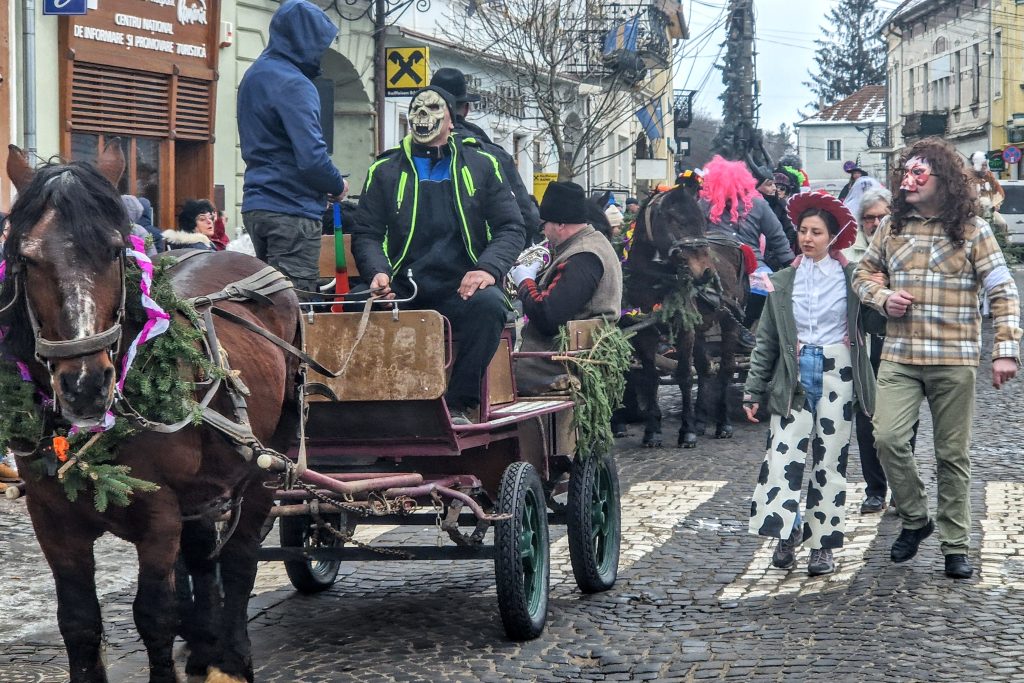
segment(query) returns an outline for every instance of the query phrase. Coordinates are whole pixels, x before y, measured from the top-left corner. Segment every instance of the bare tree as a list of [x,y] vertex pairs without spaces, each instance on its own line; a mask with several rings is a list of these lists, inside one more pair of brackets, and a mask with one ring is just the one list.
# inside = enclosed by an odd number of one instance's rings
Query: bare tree
[[684,167],[703,167],[714,155],[714,147],[713,142],[722,124],[722,120],[714,117],[706,110],[701,109],[694,112],[692,122],[686,130],[686,135],[689,139],[689,156],[684,158]]
[[765,149],[772,160],[777,162],[781,157],[790,154],[796,153],[797,149],[793,139],[793,132],[788,124],[782,122],[776,132],[767,133],[764,138]]
[[452,32],[465,49],[474,51],[504,77],[494,89],[509,93],[501,99],[512,99],[534,110],[538,129],[549,137],[559,162],[558,171],[560,181],[582,176],[591,167],[628,150],[629,146],[598,156],[597,152],[610,132],[632,117],[637,109],[653,99],[641,86],[647,67],[636,51],[610,57],[603,54],[603,40],[608,30],[613,29],[618,18],[608,16],[606,5],[596,0],[571,0],[560,2],[545,0],[505,0],[501,2],[482,3],[471,0],[468,12],[464,3],[452,2],[450,11]]

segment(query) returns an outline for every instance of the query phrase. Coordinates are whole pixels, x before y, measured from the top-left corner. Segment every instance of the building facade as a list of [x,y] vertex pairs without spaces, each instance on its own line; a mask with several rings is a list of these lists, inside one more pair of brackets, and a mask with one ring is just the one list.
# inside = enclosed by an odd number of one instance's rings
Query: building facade
[[[935,134],[945,138],[967,157],[977,150],[992,150],[1006,110],[1007,84],[1004,71],[1019,83],[1019,75],[1012,76],[1014,69],[1004,56],[1004,37],[1007,2],[994,7],[992,0],[905,0],[887,19],[882,30],[887,47],[888,110],[887,115],[887,140],[878,148],[888,153],[891,162],[901,148],[923,137]],[[1020,42],[1015,32],[1013,42]]]
[[884,132],[886,124],[885,85],[871,85],[803,120],[795,125],[798,141],[798,152],[810,180],[812,189],[822,189],[837,194],[850,179],[843,167],[848,160],[858,163],[863,170],[884,183],[886,168],[885,156],[872,149],[872,140]]

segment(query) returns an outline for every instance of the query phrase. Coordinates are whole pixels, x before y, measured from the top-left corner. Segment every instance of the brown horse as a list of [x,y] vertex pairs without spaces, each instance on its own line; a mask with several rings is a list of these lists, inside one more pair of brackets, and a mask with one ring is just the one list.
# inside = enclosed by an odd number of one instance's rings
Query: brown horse
[[[158,484],[157,492],[135,494],[129,507],[110,506],[103,514],[94,509],[91,494],[70,502],[56,476],[26,476],[27,505],[38,540],[55,579],[59,627],[66,646],[73,683],[107,682],[101,655],[103,631],[95,581],[94,541],[107,531],[136,545],[139,569],[133,616],[148,653],[151,682],[177,681],[171,647],[179,628],[191,647],[185,673],[209,681],[253,681],[246,609],[255,574],[261,528],[273,502],[262,470],[243,459],[227,439],[209,429],[190,426],[172,434],[141,432],[119,446],[116,463],[129,466],[133,476]],[[140,321],[124,318],[118,335],[119,308],[125,284],[123,262],[129,222],[114,184],[123,172],[124,158],[116,141],[104,150],[95,168],[85,163],[49,164],[33,170],[20,150],[12,146],[7,172],[20,192],[10,214],[10,234],[5,250],[7,273],[0,296],[0,307],[11,303],[0,322],[11,327],[3,350],[28,363],[37,389],[55,398],[55,407],[43,416],[48,430],[70,423],[95,424],[109,408],[119,409],[115,386],[123,352],[142,327]],[[252,392],[246,399],[253,432],[263,443],[282,451],[293,434],[298,413],[293,404],[297,364],[274,344],[224,320],[215,325],[221,346],[240,362],[241,378]],[[185,260],[171,272],[176,292],[183,298],[212,293],[266,266],[242,254],[222,252]],[[223,302],[219,305],[293,344],[299,344],[298,309],[294,292],[288,290],[272,295],[273,305]],[[239,503],[237,528],[215,558],[217,501]],[[180,554],[192,581],[188,604],[179,616],[175,593],[175,563]],[[16,444],[20,472],[33,473],[38,444]],[[228,400],[221,392],[212,405],[230,416]]]
[[[733,432],[727,402],[727,388],[736,369],[735,355],[745,295],[743,259],[738,242],[726,236],[707,235],[705,218],[691,188],[680,186],[646,200],[639,213],[624,271],[626,296],[628,303],[648,313],[658,304],[662,304],[682,287],[692,287],[695,292],[688,304],[692,311],[699,314],[700,321],[689,328],[677,315],[670,331],[675,340],[677,365],[675,376],[682,397],[682,421],[677,444],[682,447],[693,448],[702,429],[695,422],[693,412],[691,363],[702,379],[710,371],[709,350],[705,342],[707,334],[716,323],[721,331],[721,341],[717,350],[720,360],[710,406],[702,406],[715,422],[717,438],[730,438]],[[666,326],[652,326],[640,330],[632,340],[642,366],[637,387],[638,403],[645,417],[643,444],[650,447],[661,446],[661,411],[658,402],[659,375],[655,362],[659,340]],[[705,398],[705,392],[700,391],[697,402]]]

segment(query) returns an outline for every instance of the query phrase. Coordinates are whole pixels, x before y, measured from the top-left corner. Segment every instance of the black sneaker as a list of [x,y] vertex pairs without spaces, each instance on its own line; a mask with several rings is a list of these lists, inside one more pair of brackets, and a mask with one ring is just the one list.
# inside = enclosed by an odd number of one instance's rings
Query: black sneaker
[[945,573],[947,577],[958,579],[969,579],[973,574],[973,569],[968,560],[966,554],[952,554],[945,556]]
[[812,549],[810,553],[810,557],[807,568],[807,572],[809,576],[819,576],[833,573],[836,569],[833,553],[831,549]]
[[777,568],[784,569],[792,569],[795,565],[795,553],[796,547],[802,542],[802,525],[798,525],[791,533],[788,538],[779,540],[773,552],[772,559],[772,565]]
[[893,562],[898,563],[908,561],[916,555],[921,542],[933,533],[935,527],[933,521],[929,519],[924,527],[917,529],[902,529],[897,540],[892,544],[890,556]]
[[861,504],[860,511],[863,514],[877,513],[882,511],[885,507],[884,497],[880,496],[867,496]]

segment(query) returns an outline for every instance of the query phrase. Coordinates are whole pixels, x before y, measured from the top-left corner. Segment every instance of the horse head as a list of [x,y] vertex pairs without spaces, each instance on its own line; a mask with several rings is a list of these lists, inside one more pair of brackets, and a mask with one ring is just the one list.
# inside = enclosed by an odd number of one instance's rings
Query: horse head
[[0,301],[14,303],[4,320],[11,330],[4,344],[12,354],[26,361],[34,358],[47,369],[54,394],[67,420],[82,426],[97,424],[114,401],[116,371],[114,361],[120,343],[125,301],[125,246],[130,224],[116,186],[126,164],[119,141],[113,140],[107,145],[94,165],[80,162],[50,163],[33,169],[23,151],[11,144],[6,172],[19,192],[9,215],[10,233],[3,252],[6,271]]
[[667,258],[671,264],[681,268],[685,267],[696,284],[704,284],[714,276],[714,264],[706,233],[706,220],[702,210],[693,193],[683,186],[678,186],[650,198],[640,211],[633,239],[650,242],[652,248],[663,258]]

